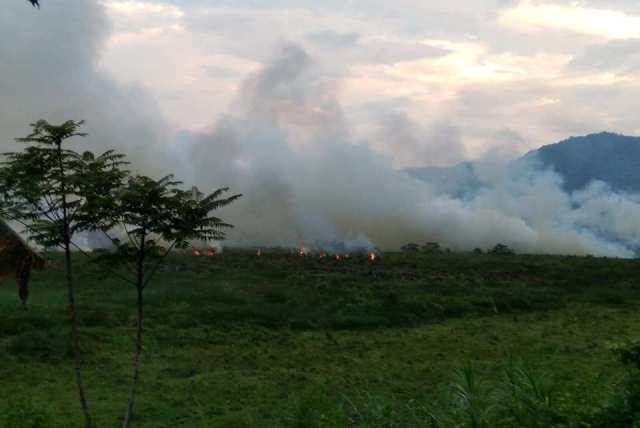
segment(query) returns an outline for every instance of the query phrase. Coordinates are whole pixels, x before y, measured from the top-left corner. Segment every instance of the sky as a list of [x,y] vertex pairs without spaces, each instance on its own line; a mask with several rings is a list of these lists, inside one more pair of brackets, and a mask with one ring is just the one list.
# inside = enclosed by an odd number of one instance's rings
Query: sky
[[[138,85],[147,90],[174,130],[207,128],[230,107],[247,76],[256,71],[286,44],[295,44],[309,55],[322,75],[336,86],[336,97],[355,132],[377,150],[391,155],[395,166],[450,165],[463,160],[498,154],[512,158],[536,147],[572,136],[607,130],[632,135],[640,134],[636,108],[640,93],[640,3],[633,0],[538,1],[522,0],[456,0],[444,2],[417,0],[329,0],[321,1],[299,0],[167,0],[161,1],[103,0],[112,30],[99,58],[100,67],[121,83]],[[403,135],[402,142],[388,140],[391,135]]]
[[[42,0],[40,11],[23,0],[6,0],[0,12],[0,151],[17,150],[13,139],[27,135],[30,123],[42,118],[54,122],[85,119],[86,138],[73,140],[73,148],[97,152],[113,149],[127,154],[134,172],[160,177],[170,173],[207,193],[223,186],[245,196],[219,214],[236,226],[228,241],[238,245],[301,246],[334,239],[365,247],[398,248],[405,243],[435,241],[454,249],[489,248],[503,242],[522,252],[601,255],[631,257],[640,245],[640,195],[619,194],[598,182],[575,194],[567,194],[557,173],[521,168],[514,177],[506,162],[538,147],[572,136],[604,131],[638,135],[637,107],[640,96],[640,4],[633,0],[572,2],[519,0],[453,0],[446,2],[407,0],[263,0]],[[455,196],[439,185],[410,178],[403,167],[453,165],[464,160],[476,160],[476,172],[487,186],[470,197]]]

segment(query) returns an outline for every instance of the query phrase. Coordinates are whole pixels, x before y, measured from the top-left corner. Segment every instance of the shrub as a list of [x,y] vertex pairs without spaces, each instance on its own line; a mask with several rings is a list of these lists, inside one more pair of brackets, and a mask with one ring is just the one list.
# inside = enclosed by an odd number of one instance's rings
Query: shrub
[[511,249],[511,248],[504,244],[499,243],[494,247],[490,250],[489,249],[488,254],[497,255],[511,255],[515,254],[515,251]]
[[420,250],[420,246],[418,244],[414,243],[409,243],[401,247],[401,251],[406,252],[417,252]]
[[339,404],[332,400],[318,387],[312,387],[301,394],[296,403],[291,416],[289,426],[292,428],[342,428],[348,426],[348,420],[343,410]]
[[439,243],[435,242],[428,242],[422,247],[422,251],[429,254],[439,254],[443,252],[441,247]]
[[596,415],[590,426],[598,428],[637,428],[640,424],[640,342],[614,347],[613,351],[618,357],[621,362],[627,366],[628,370],[628,377],[621,390],[617,396],[601,411]]
[[38,408],[28,399],[20,399],[12,404],[1,413],[0,418],[0,427],[5,428],[48,428],[52,426],[47,422],[49,419],[44,411]]

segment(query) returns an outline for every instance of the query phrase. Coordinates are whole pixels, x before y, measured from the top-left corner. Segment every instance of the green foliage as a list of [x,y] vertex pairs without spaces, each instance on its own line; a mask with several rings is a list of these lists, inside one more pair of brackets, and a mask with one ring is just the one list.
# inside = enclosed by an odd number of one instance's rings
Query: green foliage
[[[145,294],[145,354],[135,421],[138,428],[174,427],[178,426],[287,428],[295,419],[297,404],[306,400],[309,413],[337,414],[347,418],[346,427],[449,428],[469,426],[471,418],[452,393],[451,383],[466,384],[455,372],[472,360],[476,411],[491,428],[521,427],[512,411],[535,426],[549,420],[545,408],[567,419],[554,427],[630,427],[633,415],[627,393],[628,372],[604,344],[640,335],[640,322],[637,261],[593,258],[533,256],[496,257],[461,254],[388,253],[372,267],[364,258],[341,262],[265,252],[258,259],[253,252],[226,251],[214,257],[192,257],[188,252],[170,255]],[[34,273],[32,306],[29,311],[18,310],[13,283],[0,282],[0,411],[10,406],[16,396],[26,396],[62,427],[81,426],[79,410],[73,405],[76,392],[68,367],[66,346],[57,345],[68,324],[60,254],[50,254],[51,262],[44,271]],[[85,350],[83,354],[97,426],[112,426],[121,415],[125,386],[135,320],[130,307],[136,291],[77,256],[78,314]],[[320,385],[317,410],[312,399],[303,399],[311,385]],[[506,369],[527,371],[511,382]],[[602,298],[604,290],[620,298]],[[29,345],[35,338],[41,345]]]
[[614,346],[612,350],[619,359],[628,369],[628,375],[626,379],[619,389],[617,394],[604,409],[595,416],[592,426],[600,428],[635,428],[640,427],[640,342],[631,342],[623,345],[619,344]]
[[124,163],[122,155],[109,151],[97,157],[89,152],[80,154],[63,146],[67,140],[76,137],[83,137],[87,134],[78,132],[84,122],[69,121],[57,126],[42,120],[31,125],[33,131],[29,136],[15,140],[28,145],[22,151],[5,153],[5,159],[0,170],[0,196],[2,200],[2,216],[22,223],[31,238],[46,247],[62,246],[76,232],[87,228],[91,221],[86,212],[94,206],[103,204],[106,197],[118,187],[126,174],[121,168]]
[[347,418],[343,410],[333,398],[328,397],[326,393],[319,387],[315,386],[308,389],[300,394],[295,401],[290,423],[287,425],[291,428],[341,428],[347,426]]
[[451,386],[453,397],[453,402],[457,411],[464,415],[463,420],[466,420],[466,426],[473,428],[479,428],[487,426],[485,411],[480,401],[482,396],[482,392],[476,378],[476,374],[473,365],[469,364],[463,368],[456,371],[456,376],[457,380]]
[[52,427],[49,421],[48,415],[43,411],[32,403],[29,399],[22,398],[11,402],[13,403],[1,412],[0,417],[0,428],[48,428]]
[[514,250],[507,246],[507,245],[499,243],[494,247],[487,252],[488,254],[497,255],[511,255],[515,254]]
[[414,243],[409,243],[401,247],[401,251],[408,252],[417,252],[420,250],[420,246],[418,244]]
[[[94,258],[96,262],[129,264],[136,277],[130,281],[142,287],[147,284],[155,272],[146,270],[146,261],[156,259],[160,263],[174,247],[186,248],[192,240],[222,240],[225,236],[223,229],[233,227],[211,213],[217,209],[227,205],[238,199],[242,195],[235,195],[225,198],[220,197],[229,189],[220,189],[199,200],[194,200],[190,193],[179,188],[180,182],[174,180],[172,176],[166,176],[158,180],[143,176],[138,175],[128,178],[122,186],[87,210],[87,228],[101,231],[112,240],[116,252],[105,252]],[[126,232],[126,238],[124,242],[117,238],[111,238],[113,230]],[[161,245],[158,241],[164,242],[168,247]]]
[[156,180],[143,176],[136,176],[129,179],[126,185],[122,188],[114,202],[114,212],[111,219],[116,224],[132,227],[127,232],[132,236],[138,238],[137,243],[141,242],[140,238],[145,235],[155,235],[168,242],[175,242],[178,248],[185,248],[191,239],[218,240],[225,239],[222,230],[233,226],[210,214],[214,211],[237,200],[241,195],[236,195],[226,198],[220,198],[228,189],[220,189],[200,200],[195,200],[191,197],[191,193],[177,188],[181,183],[168,176]]
[[534,375],[530,368],[516,364],[510,360],[505,370],[511,395],[508,407],[513,423],[521,427],[534,428],[541,428],[565,425],[567,421],[558,409],[555,394],[554,387],[545,381],[542,377]]
[[632,372],[640,371],[640,342],[630,342],[622,344],[617,344],[612,346],[612,351],[619,359],[622,363],[629,367]]
[[428,242],[422,247],[422,251],[426,253],[433,254],[439,254],[443,252],[443,251],[439,243],[435,242]]

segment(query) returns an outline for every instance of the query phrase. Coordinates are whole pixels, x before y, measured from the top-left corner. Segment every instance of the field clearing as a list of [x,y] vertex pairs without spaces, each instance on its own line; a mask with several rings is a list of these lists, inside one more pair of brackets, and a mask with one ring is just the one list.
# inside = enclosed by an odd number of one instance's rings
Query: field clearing
[[[472,366],[478,383],[480,405],[497,426],[518,426],[494,404],[504,402],[505,368],[514,361],[530,370],[553,390],[560,409],[567,415],[583,420],[610,401],[619,389],[626,372],[609,348],[612,344],[640,338],[640,269],[637,261],[581,257],[390,253],[373,265],[363,257],[341,262],[283,254],[256,255],[229,252],[213,257],[172,256],[146,290],[146,336],[141,388],[136,408],[135,427],[234,427],[341,426],[330,421],[332,412],[341,409],[356,426],[415,426],[431,426],[424,415],[441,413],[464,419],[452,405],[451,390],[459,369]],[[0,283],[0,410],[8,411],[17,404],[43,412],[53,428],[82,426],[72,375],[62,269],[56,259],[50,267],[34,275],[28,311],[22,311],[12,279]],[[76,260],[78,293],[88,393],[99,426],[115,426],[124,412],[133,347],[135,290],[77,256]],[[304,419],[318,419],[320,414],[327,418],[326,424],[305,425]],[[363,424],[379,413],[386,422]]]

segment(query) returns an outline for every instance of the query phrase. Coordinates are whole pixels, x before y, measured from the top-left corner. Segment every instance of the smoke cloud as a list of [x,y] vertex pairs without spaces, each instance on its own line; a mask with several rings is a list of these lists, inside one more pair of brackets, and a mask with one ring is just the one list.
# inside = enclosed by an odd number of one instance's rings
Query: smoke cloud
[[[233,239],[254,243],[289,245],[304,245],[319,240],[350,240],[366,237],[378,246],[396,248],[407,242],[438,241],[455,249],[486,248],[504,242],[520,251],[571,254],[590,254],[631,257],[638,242],[640,227],[631,220],[640,206],[634,197],[615,194],[600,183],[572,196],[561,190],[562,180],[555,173],[539,171],[534,164],[517,163],[518,168],[500,160],[484,159],[476,164],[476,171],[485,186],[465,193],[463,177],[453,185],[458,191],[451,192],[452,184],[419,181],[394,168],[391,158],[373,150],[367,141],[359,141],[353,134],[337,100],[336,83],[323,79],[318,67],[301,47],[287,44],[272,61],[246,80],[238,99],[228,114],[218,120],[210,132],[190,136],[185,144],[186,164],[192,173],[191,179],[203,188],[229,184],[245,194],[245,199],[227,212],[239,227]],[[419,144],[415,126],[408,127],[406,117],[393,114],[380,123],[392,125],[382,134],[400,147],[408,134],[410,144]],[[427,132],[424,136],[426,152],[436,159],[439,152],[461,151],[455,132],[442,132],[440,139]],[[620,206],[616,213],[603,216],[604,207]],[[466,193],[472,197],[454,197]]]
[[125,152],[146,171],[159,173],[162,166],[169,163],[165,157],[168,132],[165,122],[151,98],[139,87],[125,87],[117,84],[99,69],[97,64],[111,30],[104,8],[96,1],[52,1],[37,11],[20,1],[10,1],[3,5],[0,17],[0,91],[0,148],[3,152],[21,148],[12,141],[31,132],[28,125],[39,119],[45,119],[53,123],[61,123],[70,119],[87,121],[83,130],[91,135],[82,145],[87,150],[114,149]]

